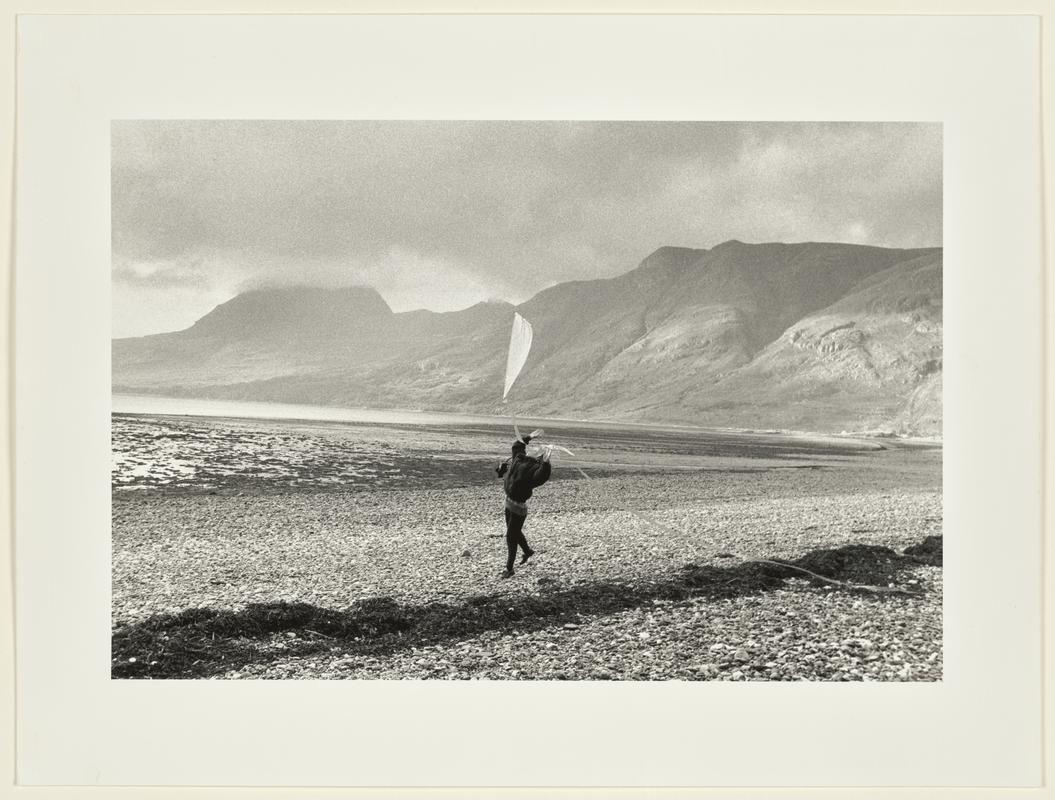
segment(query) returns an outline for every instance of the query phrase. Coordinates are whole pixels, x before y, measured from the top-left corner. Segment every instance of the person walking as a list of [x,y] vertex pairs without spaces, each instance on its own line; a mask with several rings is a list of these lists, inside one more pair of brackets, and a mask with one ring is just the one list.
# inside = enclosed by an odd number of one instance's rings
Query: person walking
[[538,458],[527,455],[526,448],[532,437],[525,436],[513,443],[511,456],[496,468],[497,476],[504,477],[507,562],[502,577],[509,578],[514,574],[514,563],[518,548],[522,550],[520,563],[524,564],[534,553],[526,541],[523,530],[528,510],[527,501],[532,496],[533,490],[546,482],[551,475],[550,452],[546,451]]

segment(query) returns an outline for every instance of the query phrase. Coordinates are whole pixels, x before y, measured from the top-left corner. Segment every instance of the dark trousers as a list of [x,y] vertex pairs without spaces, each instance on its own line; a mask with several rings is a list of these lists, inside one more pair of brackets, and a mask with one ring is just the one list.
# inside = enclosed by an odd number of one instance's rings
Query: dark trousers
[[508,554],[506,570],[512,571],[518,546],[526,553],[532,552],[523,533],[523,527],[526,517],[515,513],[505,508],[505,518],[507,527],[506,536]]

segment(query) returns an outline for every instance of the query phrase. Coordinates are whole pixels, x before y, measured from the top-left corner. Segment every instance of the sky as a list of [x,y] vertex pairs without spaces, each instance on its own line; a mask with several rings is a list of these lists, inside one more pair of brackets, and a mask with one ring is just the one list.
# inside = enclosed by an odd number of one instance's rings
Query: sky
[[115,338],[180,330],[241,291],[270,286],[373,286],[396,312],[414,309],[457,310],[487,299],[521,303],[553,283],[614,276],[628,271],[661,245],[707,248],[731,239],[752,242],[834,241],[904,248],[941,246],[942,174],[941,126],[935,123],[517,122],[331,121],[163,121],[114,121],[112,128],[112,330]]

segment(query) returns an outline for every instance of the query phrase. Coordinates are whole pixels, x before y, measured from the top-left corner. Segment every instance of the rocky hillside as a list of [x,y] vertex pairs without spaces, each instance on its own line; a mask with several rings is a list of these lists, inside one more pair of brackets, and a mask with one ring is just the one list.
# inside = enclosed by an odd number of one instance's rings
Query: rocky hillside
[[[942,348],[942,250],[899,250],[840,244],[746,244],[731,240],[710,250],[661,247],[635,269],[616,278],[558,284],[516,307],[535,327],[534,347],[510,399],[523,413],[740,427],[838,431],[883,430],[940,436]],[[374,290],[292,288],[247,292],[218,307],[185,331],[113,341],[113,386],[115,391],[337,405],[491,412],[498,410],[513,306],[491,302],[448,314],[425,311],[394,313]]]

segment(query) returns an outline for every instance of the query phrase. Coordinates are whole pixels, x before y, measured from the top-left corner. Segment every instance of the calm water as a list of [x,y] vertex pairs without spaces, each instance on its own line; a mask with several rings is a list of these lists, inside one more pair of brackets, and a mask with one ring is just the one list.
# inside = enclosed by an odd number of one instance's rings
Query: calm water
[[[785,456],[810,452],[835,454],[887,449],[877,442],[837,436],[784,433],[772,431],[723,430],[671,425],[651,425],[622,422],[583,421],[566,419],[517,417],[517,422],[523,432],[543,426],[551,439],[554,434],[570,436],[582,446],[593,439],[607,447],[620,446],[634,450],[651,450],[657,447],[666,452],[698,453],[702,445],[716,455],[742,455],[750,457],[781,451]],[[418,411],[345,408],[320,406],[113,394],[112,413],[121,415],[174,416],[232,419],[321,422],[391,426],[409,429],[432,429],[442,433],[493,434],[500,431],[505,435],[511,428],[511,417]]]
[[143,395],[113,394],[111,411],[115,413],[174,415],[261,419],[274,419],[421,425],[456,425],[496,423],[502,421],[501,417],[464,415],[433,412],[341,408],[323,406],[185,398],[173,398]]
[[[122,414],[185,415],[194,416],[284,420],[297,420],[431,426],[442,425],[456,426],[477,425],[510,427],[510,415],[499,416],[404,410],[348,408],[263,402],[250,402],[186,398],[174,398],[146,395],[112,394],[111,412]],[[640,430],[702,432],[708,429],[674,425],[657,425],[627,422],[585,421],[570,419],[517,416],[517,422],[527,432],[532,427],[550,424],[607,430]]]

